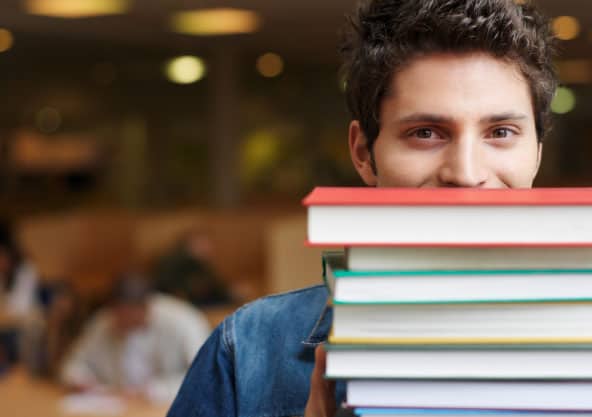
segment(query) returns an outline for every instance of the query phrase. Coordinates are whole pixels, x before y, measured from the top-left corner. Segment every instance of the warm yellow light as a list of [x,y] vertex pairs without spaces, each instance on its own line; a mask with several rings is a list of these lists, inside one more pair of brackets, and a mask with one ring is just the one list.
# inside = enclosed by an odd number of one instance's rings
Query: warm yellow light
[[206,73],[206,66],[202,59],[194,56],[180,56],[167,62],[165,70],[168,79],[174,83],[183,84],[190,84],[198,81],[204,77]]
[[552,25],[555,35],[558,39],[563,40],[570,40],[574,39],[579,35],[580,31],[580,25],[577,19],[571,16],[561,16],[554,19]]
[[14,43],[14,39],[13,35],[10,31],[6,29],[0,28],[0,52],[4,52],[12,48],[12,47]]
[[284,63],[282,58],[278,55],[274,53],[266,53],[258,58],[256,65],[257,69],[262,76],[270,78],[275,77],[279,75],[283,72],[284,67]]
[[260,17],[254,12],[247,10],[227,8],[220,8],[218,9],[209,9],[181,12],[173,14],[171,18],[171,23],[172,29],[176,32],[186,34],[207,36],[251,33],[257,31],[261,23]]
[[47,16],[65,18],[76,18],[125,13],[130,8],[130,0],[26,0],[25,5],[26,11],[31,14],[43,15]]

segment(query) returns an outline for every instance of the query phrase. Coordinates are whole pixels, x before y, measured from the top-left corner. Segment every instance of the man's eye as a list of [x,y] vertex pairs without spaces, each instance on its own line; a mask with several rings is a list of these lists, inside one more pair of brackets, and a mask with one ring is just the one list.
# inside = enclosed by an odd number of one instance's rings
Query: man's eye
[[420,128],[422,129],[417,129],[414,133],[415,136],[421,139],[428,139],[432,138],[434,132],[430,129],[428,128]]
[[497,128],[492,131],[492,137],[495,138],[506,138],[512,135],[513,133],[510,129],[506,128]]

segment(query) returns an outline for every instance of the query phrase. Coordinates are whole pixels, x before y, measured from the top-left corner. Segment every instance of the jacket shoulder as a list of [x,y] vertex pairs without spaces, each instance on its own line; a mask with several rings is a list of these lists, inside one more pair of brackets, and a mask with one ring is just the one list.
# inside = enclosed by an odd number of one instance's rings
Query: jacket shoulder
[[326,288],[322,285],[318,285],[284,293],[267,296],[251,302],[240,308],[233,314],[227,318],[223,324],[226,341],[230,343],[244,340],[247,335],[256,344],[255,339],[263,342],[268,341],[272,338],[289,339],[300,342],[308,338],[326,307],[329,294]]
[[266,296],[245,305],[237,310],[234,315],[236,320],[247,320],[256,319],[258,320],[266,318],[270,319],[285,314],[292,316],[299,313],[305,313],[307,316],[311,314],[316,318],[320,315],[327,302],[329,294],[324,284],[305,288],[283,293]]

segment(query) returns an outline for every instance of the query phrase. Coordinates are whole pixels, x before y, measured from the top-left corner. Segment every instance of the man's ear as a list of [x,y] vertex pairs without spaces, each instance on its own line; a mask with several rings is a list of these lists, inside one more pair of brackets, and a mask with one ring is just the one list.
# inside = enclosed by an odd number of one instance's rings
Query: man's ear
[[367,140],[361,128],[359,121],[355,120],[350,123],[349,130],[349,140],[348,140],[351,158],[354,166],[360,176],[365,183],[370,186],[377,186],[377,178],[376,178],[373,159],[367,145]]

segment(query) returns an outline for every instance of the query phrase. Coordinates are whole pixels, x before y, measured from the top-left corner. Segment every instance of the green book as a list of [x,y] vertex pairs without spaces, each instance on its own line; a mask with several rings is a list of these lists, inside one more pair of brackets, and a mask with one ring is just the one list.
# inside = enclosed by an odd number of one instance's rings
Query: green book
[[346,256],[344,252],[324,252],[323,257],[323,278],[333,297],[334,304],[404,304],[481,303],[521,303],[544,302],[585,302],[592,301],[592,269],[544,269],[514,270],[505,269],[463,270],[459,264],[459,269],[447,270],[432,270],[390,271],[380,270],[352,271],[346,269]]

